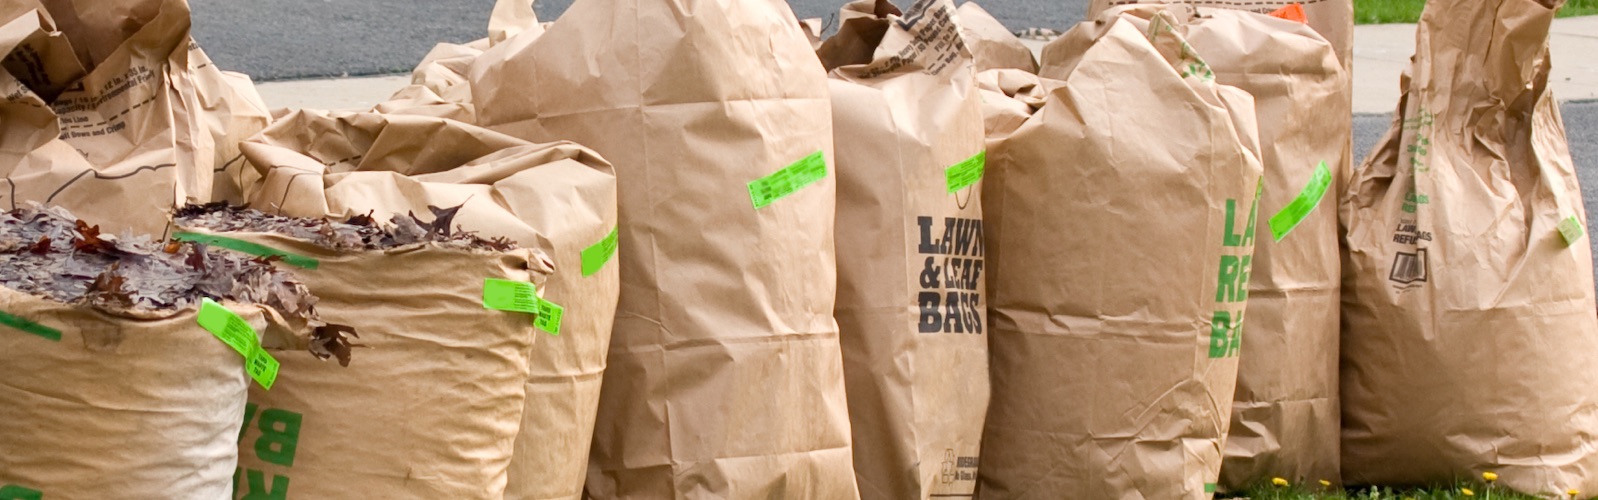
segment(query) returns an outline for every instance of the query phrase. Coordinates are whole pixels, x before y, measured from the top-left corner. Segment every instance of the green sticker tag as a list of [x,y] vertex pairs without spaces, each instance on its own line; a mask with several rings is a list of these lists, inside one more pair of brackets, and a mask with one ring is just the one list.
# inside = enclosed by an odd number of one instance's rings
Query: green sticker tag
[[536,287],[533,283],[490,278],[485,279],[483,293],[483,304],[485,309],[538,314],[540,300],[536,293]]
[[0,312],[0,325],[9,327],[53,341],[60,341],[61,337],[61,331],[28,320],[20,317],[2,312]]
[[1293,201],[1269,219],[1269,224],[1275,240],[1279,242],[1308,216],[1320,203],[1328,190],[1332,180],[1331,172],[1323,160],[1315,169],[1310,180]]
[[288,253],[262,245],[237,239],[213,235],[187,232],[178,232],[173,235],[173,240],[197,243],[218,247],[260,257],[278,258],[286,264],[307,269],[318,269],[319,261],[313,258]]
[[581,263],[583,276],[590,276],[598,272],[605,264],[609,262],[616,253],[618,241],[618,228],[613,228],[609,235],[593,245],[586,248],[581,252]]
[[563,307],[546,300],[540,300],[538,315],[535,321],[535,326],[553,336],[558,336],[559,334],[564,311]]
[[43,496],[42,492],[24,487],[12,485],[0,486],[0,500],[42,500]]
[[985,151],[981,151],[974,156],[952,166],[945,170],[948,190],[949,193],[954,193],[974,184],[982,178],[985,170]]
[[197,319],[197,323],[244,357],[246,370],[250,377],[266,389],[270,390],[275,381],[280,366],[278,361],[261,348],[257,334],[240,316],[208,298],[203,300]]
[[1204,493],[1215,493],[1217,489],[1217,483],[1205,483],[1204,488]]
[[1575,216],[1570,216],[1559,223],[1557,227],[1567,246],[1573,245],[1577,241],[1584,235],[1584,231],[1581,221]]
[[807,186],[825,178],[827,172],[823,151],[818,151],[766,177],[748,183],[748,189],[755,209],[760,209]]

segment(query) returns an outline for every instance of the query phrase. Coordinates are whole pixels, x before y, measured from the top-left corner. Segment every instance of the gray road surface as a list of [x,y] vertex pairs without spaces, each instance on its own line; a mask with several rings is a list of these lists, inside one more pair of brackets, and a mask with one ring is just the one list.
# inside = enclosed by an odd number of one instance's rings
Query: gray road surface
[[[195,37],[220,66],[252,75],[257,81],[319,77],[368,75],[409,71],[435,43],[468,41],[486,36],[486,20],[495,0],[192,0]],[[1086,9],[1087,0],[988,0],[979,2],[1013,30],[1030,27],[1065,28],[1079,21]],[[834,16],[844,0],[789,0],[800,18]],[[542,20],[555,20],[573,0],[539,0],[533,5]]]

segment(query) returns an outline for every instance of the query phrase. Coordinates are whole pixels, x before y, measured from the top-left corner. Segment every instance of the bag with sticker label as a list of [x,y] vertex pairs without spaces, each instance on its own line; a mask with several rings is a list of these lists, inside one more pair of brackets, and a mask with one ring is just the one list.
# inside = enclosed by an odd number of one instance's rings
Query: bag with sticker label
[[1544,498],[1563,498],[1568,490],[1598,491],[1598,454],[1590,439],[1598,430],[1592,411],[1598,403],[1598,364],[1592,253],[1581,191],[1556,101],[1548,86],[1550,28],[1560,1],[1486,3],[1456,0],[1428,1],[1418,27],[1417,54],[1401,82],[1403,93],[1391,128],[1357,172],[1340,207],[1345,235],[1343,306],[1343,465],[1345,481],[1366,484],[1433,484],[1494,471],[1501,486]]
[[108,233],[163,234],[175,206],[218,199],[237,200],[241,171],[236,143],[266,126],[271,117],[246,75],[220,71],[189,36],[190,10],[185,0],[141,0],[110,2],[83,0],[24,0],[0,6],[0,113],[8,117],[0,127],[6,146],[0,152],[0,208],[17,209],[29,201],[70,208],[78,215],[99,221]]
[[992,396],[983,439],[977,496],[984,498],[1046,499],[1069,498],[1210,498],[1219,474],[1240,352],[1261,176],[1253,98],[1240,89],[1216,83],[1203,58],[1187,42],[1170,12],[1129,11],[1082,23],[1044,49],[1039,77],[1058,81],[1032,116],[1009,136],[990,144],[983,210],[987,240]]
[[886,0],[863,0],[845,6],[841,29],[820,50],[830,72],[839,183],[837,233],[839,280],[836,314],[839,325],[854,447],[855,474],[864,498],[898,500],[970,495],[975,486],[980,436],[989,398],[980,180],[985,165],[981,103],[974,84],[973,65],[951,0],[919,0],[902,13]]
[[298,218],[208,204],[179,211],[177,239],[205,244],[213,252],[239,252],[268,258],[282,268],[295,268],[307,288],[318,295],[317,311],[328,321],[354,326],[359,333],[347,343],[328,347],[340,362],[325,362],[305,352],[276,353],[282,367],[272,390],[251,389],[242,434],[234,436],[240,456],[232,498],[337,498],[341,497],[501,499],[525,403],[530,357],[541,339],[534,326],[547,317],[543,303],[551,262],[540,252],[501,238],[488,238],[455,227],[457,207],[434,211],[434,217],[398,214],[389,223],[363,214],[348,219]]
[[1260,205],[1248,303],[1247,346],[1243,347],[1220,488],[1236,492],[1277,478],[1338,481],[1340,413],[1338,398],[1340,249],[1335,205],[1340,181],[1348,176],[1351,126],[1346,74],[1333,46],[1302,21],[1285,11],[1266,15],[1151,0],[1149,6],[1119,7],[1166,10],[1181,23],[1177,28],[1208,64],[1218,83],[1246,90],[1255,98],[1265,179]]
[[539,37],[523,46],[519,37],[485,51],[468,73],[480,125],[537,142],[571,140],[593,149],[615,165],[620,186],[619,264],[623,289],[605,380],[586,493],[594,498],[771,497],[837,499],[856,498],[840,349],[833,314],[836,281],[831,113],[825,72],[789,6],[779,0],[595,0],[575,3]]
[[343,217],[365,215],[381,219],[413,213],[428,214],[433,206],[452,210],[453,224],[486,237],[507,239],[550,256],[556,270],[541,289],[547,306],[558,308],[556,315],[540,317],[542,336],[532,353],[526,402],[505,489],[509,498],[564,498],[581,494],[619,288],[617,265],[611,261],[616,248],[616,187],[611,165],[588,150],[570,143],[534,144],[463,123],[433,117],[299,111],[242,145],[252,167],[260,171],[264,180],[251,196],[252,205],[283,215],[310,217]]
[[233,482],[239,432],[246,410],[247,387],[275,386],[276,358],[288,353],[312,356],[303,351],[319,330],[314,297],[290,274],[254,258],[209,252],[197,245],[135,237],[114,239],[58,209],[0,212],[0,451],[0,498],[227,498]]

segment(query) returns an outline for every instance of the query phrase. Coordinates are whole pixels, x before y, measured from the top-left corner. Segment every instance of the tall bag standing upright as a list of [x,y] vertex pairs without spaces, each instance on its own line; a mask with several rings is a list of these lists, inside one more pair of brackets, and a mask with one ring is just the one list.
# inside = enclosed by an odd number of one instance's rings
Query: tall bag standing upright
[[831,109],[824,71],[789,8],[778,0],[586,0],[578,2],[534,41],[522,45],[518,37],[485,51],[468,73],[480,125],[538,142],[571,140],[593,149],[615,165],[619,184],[621,293],[588,476],[587,494],[597,498],[791,498],[844,499],[856,497],[840,348],[833,313],[836,284]]
[[894,500],[970,495],[975,486],[980,437],[989,397],[980,181],[985,162],[980,98],[975,87],[972,58],[965,45],[952,0],[919,0],[900,15],[886,0],[853,2],[845,10],[887,13],[846,20],[837,33],[820,52],[830,70],[838,170],[838,316],[854,443],[855,473],[863,498]]
[[1598,451],[1589,439],[1598,432],[1598,363],[1598,334],[1591,259],[1581,192],[1554,97],[1549,90],[1549,32],[1559,0],[1488,2],[1434,0],[1428,3],[1418,26],[1417,49],[1391,129],[1355,174],[1340,208],[1345,231],[1343,314],[1343,462],[1345,478],[1350,483],[1425,484],[1495,472],[1501,485],[1547,498],[1560,498],[1570,489],[1598,492]]

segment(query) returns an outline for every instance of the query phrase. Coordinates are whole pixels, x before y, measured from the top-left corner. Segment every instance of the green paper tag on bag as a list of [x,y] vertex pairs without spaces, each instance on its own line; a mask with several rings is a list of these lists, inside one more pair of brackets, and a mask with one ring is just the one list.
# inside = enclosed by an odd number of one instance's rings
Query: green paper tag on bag
[[766,177],[748,183],[748,189],[755,209],[760,209],[826,177],[826,164],[822,150],[818,151]]
[[1332,180],[1332,176],[1326,163],[1322,161],[1315,169],[1310,180],[1295,199],[1269,219],[1269,225],[1275,241],[1279,242],[1308,216],[1319,205],[1328,190]]
[[1557,227],[1567,246],[1574,245],[1576,241],[1582,238],[1584,234],[1584,229],[1579,219],[1575,216],[1570,216],[1559,223]]
[[244,357],[246,370],[250,377],[266,389],[270,390],[279,371],[280,364],[261,347],[256,332],[245,320],[226,308],[208,298],[203,300],[197,319],[197,323]]
[[485,279],[483,293],[483,304],[486,309],[537,314],[540,300],[536,293],[536,287],[533,283],[490,278]]
[[595,244],[584,249],[581,253],[582,274],[586,277],[595,274],[607,263],[611,260],[616,253],[619,233],[618,228],[614,228],[607,236]]
[[538,316],[535,320],[535,326],[553,336],[559,335],[564,312],[564,308],[552,302],[540,299]]
[[945,170],[948,193],[954,193],[972,185],[981,179],[985,171],[985,150],[972,157],[950,167]]
[[15,329],[53,341],[60,341],[61,337],[61,331],[28,320],[20,317],[2,312],[0,312],[0,325],[6,326]]

